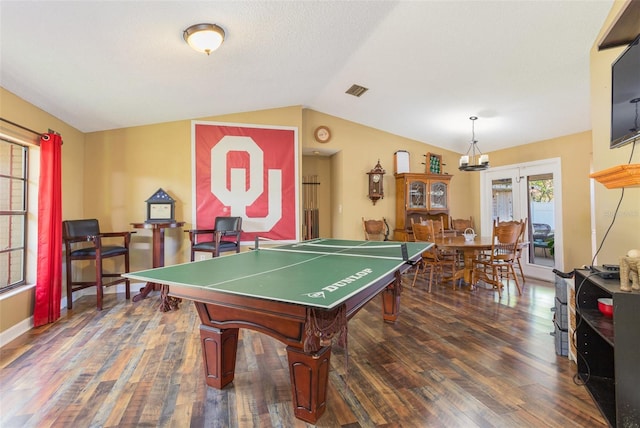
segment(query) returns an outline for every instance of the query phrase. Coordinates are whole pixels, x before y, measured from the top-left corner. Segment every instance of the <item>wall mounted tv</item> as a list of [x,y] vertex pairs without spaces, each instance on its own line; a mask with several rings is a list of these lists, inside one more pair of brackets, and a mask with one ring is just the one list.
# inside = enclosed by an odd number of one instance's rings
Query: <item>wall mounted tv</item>
[[617,148],[629,143],[635,138],[640,137],[640,38],[639,35],[625,50],[612,65],[612,97],[611,120],[611,133],[610,148]]

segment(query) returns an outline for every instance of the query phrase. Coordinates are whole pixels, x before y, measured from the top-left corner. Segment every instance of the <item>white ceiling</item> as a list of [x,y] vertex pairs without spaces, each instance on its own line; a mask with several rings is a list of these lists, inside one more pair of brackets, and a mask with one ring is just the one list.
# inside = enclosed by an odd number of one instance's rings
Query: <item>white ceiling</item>
[[[522,1],[160,1],[0,1],[0,85],[83,132],[87,132],[248,111],[298,105],[454,151],[466,152],[471,136],[471,114],[480,117],[474,126],[479,147],[483,152],[590,130],[589,52],[612,5],[612,0]],[[226,41],[211,57],[192,50],[182,39],[182,31],[190,25],[203,22],[217,23],[226,30]],[[354,82],[370,89],[360,99],[344,93]]]

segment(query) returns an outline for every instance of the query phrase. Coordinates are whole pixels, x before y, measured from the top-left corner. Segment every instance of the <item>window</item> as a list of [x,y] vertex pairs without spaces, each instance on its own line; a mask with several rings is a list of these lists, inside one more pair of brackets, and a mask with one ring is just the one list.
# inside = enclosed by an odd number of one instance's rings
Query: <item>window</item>
[[27,209],[27,164],[28,154],[27,147],[0,139],[0,293],[25,283],[25,272]]

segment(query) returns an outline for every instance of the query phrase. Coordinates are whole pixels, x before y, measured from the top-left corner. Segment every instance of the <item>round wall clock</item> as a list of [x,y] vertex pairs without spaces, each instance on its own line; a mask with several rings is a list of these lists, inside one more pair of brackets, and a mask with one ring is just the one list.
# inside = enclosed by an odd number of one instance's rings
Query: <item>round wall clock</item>
[[327,143],[331,138],[331,133],[328,127],[324,126],[320,126],[315,129],[314,133],[314,137],[317,142],[322,143]]

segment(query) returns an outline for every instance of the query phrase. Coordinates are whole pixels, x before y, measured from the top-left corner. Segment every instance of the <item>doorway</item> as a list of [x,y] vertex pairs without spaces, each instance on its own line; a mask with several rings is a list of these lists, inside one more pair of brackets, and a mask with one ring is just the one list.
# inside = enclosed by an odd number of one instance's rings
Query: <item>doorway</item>
[[533,162],[492,168],[481,173],[481,235],[491,235],[493,221],[497,219],[507,221],[527,218],[527,231],[525,237],[528,244],[523,253],[522,259],[525,275],[549,281],[554,281],[553,269],[564,270],[562,246],[562,216],[561,165],[559,157]]

